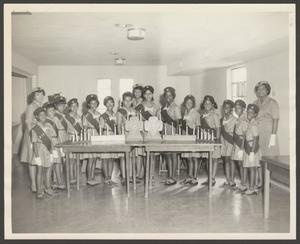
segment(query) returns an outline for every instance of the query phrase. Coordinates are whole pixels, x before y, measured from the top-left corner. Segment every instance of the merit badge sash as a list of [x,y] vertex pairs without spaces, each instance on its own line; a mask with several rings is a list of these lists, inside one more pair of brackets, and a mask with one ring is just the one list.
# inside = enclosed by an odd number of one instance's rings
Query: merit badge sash
[[76,118],[73,118],[70,114],[66,114],[66,118],[71,124],[77,132],[78,133],[80,133],[82,129],[81,125],[74,119]]
[[56,113],[55,115],[60,121],[65,130],[67,131],[67,122],[66,121],[61,114]]
[[91,125],[97,130],[98,134],[100,134],[100,130],[98,121],[96,120],[90,112],[87,112],[83,115]]
[[50,139],[39,125],[35,125],[32,129],[37,135],[38,137],[46,147],[47,148],[49,152],[51,152],[52,144],[51,146],[51,141]]

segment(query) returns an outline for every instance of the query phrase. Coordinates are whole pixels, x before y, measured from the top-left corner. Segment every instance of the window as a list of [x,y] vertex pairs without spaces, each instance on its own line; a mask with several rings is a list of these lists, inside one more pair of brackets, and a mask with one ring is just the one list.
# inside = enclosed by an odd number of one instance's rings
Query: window
[[227,96],[228,98],[233,100],[234,101],[238,99],[246,100],[246,85],[247,75],[247,71],[246,67],[242,66],[234,68],[230,68],[228,71],[227,84]]
[[134,82],[132,79],[122,79],[124,78],[120,79],[119,84],[119,90],[120,98],[122,98],[123,93],[128,91],[132,92],[132,89]]
[[98,109],[100,113],[104,113],[106,111],[106,107],[104,106],[103,101],[106,96],[111,96],[111,79],[97,79],[97,86],[98,98],[100,103]]

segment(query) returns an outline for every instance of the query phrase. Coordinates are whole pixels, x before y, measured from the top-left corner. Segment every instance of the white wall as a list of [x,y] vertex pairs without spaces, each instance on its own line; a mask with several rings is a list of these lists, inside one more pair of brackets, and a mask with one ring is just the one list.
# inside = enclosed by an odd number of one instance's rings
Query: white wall
[[[280,153],[282,155],[289,155],[289,58],[288,51],[275,54],[274,55],[250,61],[245,64],[247,68],[247,102],[250,103],[256,99],[254,92],[254,87],[257,82],[261,80],[265,80],[269,81],[272,87],[271,96],[275,98],[278,102],[280,107],[280,118],[278,134],[279,139]],[[222,68],[220,69],[210,70],[197,75],[191,76],[190,80],[191,82],[191,91],[196,96],[198,103],[202,99],[204,95],[209,94],[214,96],[218,104],[221,105],[226,96],[226,68]]]
[[38,73],[38,66],[34,62],[18,53],[14,51],[12,53],[12,65],[14,69],[22,71],[23,74],[30,75],[37,75]]
[[38,84],[45,89],[47,95],[58,92],[62,92],[67,98],[77,97],[82,102],[89,93],[97,93],[97,78],[108,78],[112,79],[112,95],[115,99],[119,97],[119,78],[131,78],[138,83],[152,85],[155,90],[155,99],[157,100],[158,96],[162,93],[164,87],[169,86],[174,86],[177,91],[176,101],[180,104],[183,100],[184,96],[190,92],[190,84],[188,76],[168,76],[166,66],[38,66],[38,78],[39,76]]

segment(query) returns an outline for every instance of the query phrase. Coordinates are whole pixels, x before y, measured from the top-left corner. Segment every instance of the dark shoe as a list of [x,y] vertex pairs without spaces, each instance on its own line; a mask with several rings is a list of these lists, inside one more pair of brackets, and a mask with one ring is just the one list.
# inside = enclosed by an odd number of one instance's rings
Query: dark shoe
[[201,183],[201,185],[208,185],[208,180],[206,181]]
[[198,182],[196,178],[195,177],[192,181],[191,179],[190,185],[194,186],[198,185]]
[[188,184],[192,182],[192,179],[191,178],[187,178],[185,179],[179,183],[183,184]]
[[87,185],[92,186],[94,186],[100,184],[100,182],[95,180],[88,180],[87,183]]
[[165,185],[172,186],[170,185],[174,185],[178,182],[177,181],[171,178],[169,178],[165,183]]

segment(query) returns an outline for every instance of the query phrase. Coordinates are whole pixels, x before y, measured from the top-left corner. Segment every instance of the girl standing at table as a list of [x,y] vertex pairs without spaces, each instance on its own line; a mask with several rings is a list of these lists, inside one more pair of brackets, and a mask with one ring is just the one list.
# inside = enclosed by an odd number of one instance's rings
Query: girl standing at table
[[[68,110],[66,114],[66,118],[68,122],[68,133],[70,137],[75,135],[79,136],[83,128],[81,116],[78,113],[78,109],[79,105],[78,100],[77,98],[73,98],[68,101],[67,106],[68,104]],[[71,154],[70,157],[70,183],[72,184],[76,183],[76,154]],[[83,159],[83,154],[80,154],[80,159]]]
[[241,180],[241,184],[236,189],[242,192],[246,190],[247,189],[246,184],[244,180],[243,156],[244,154],[244,141],[245,135],[248,125],[247,116],[244,112],[245,108],[246,108],[246,104],[243,100],[239,99],[234,102],[236,103],[235,104],[234,109],[235,109],[235,113],[238,117],[235,126],[233,133],[233,143],[232,160],[238,163]]
[[244,179],[246,183],[248,170],[250,174],[249,186],[248,189],[243,193],[247,195],[252,195],[257,194],[257,189],[255,189],[255,181],[256,171],[259,166],[260,168],[261,153],[259,145],[259,134],[258,123],[256,119],[259,112],[258,106],[254,104],[249,104],[247,108],[247,112],[248,126],[246,131],[245,140],[245,147],[244,160],[243,167],[245,168],[244,175]]
[[[130,119],[131,116],[137,116],[137,112],[136,111],[133,107],[133,94],[130,92],[124,92],[122,96],[122,102],[121,106],[118,110],[116,116],[117,114],[117,128],[118,134],[125,134],[126,136],[125,125],[126,121]],[[125,177],[125,159],[123,155],[120,158],[120,168],[122,175],[123,180]],[[133,182],[132,175],[132,165],[129,166],[130,170],[130,180],[131,184]],[[136,183],[140,183],[140,182],[137,178]],[[125,181],[122,181],[123,185],[125,184]]]
[[[38,107],[34,112],[37,122],[31,131],[31,135],[33,146],[34,157],[34,161],[37,166],[37,198],[40,199],[44,196],[44,192],[49,195],[52,196],[54,193],[51,187],[51,175],[53,159],[53,155],[52,153],[53,147],[52,138],[57,136],[52,127],[46,122],[47,118],[45,110],[41,107]],[[45,176],[45,189],[43,186],[43,179]]]
[[[258,127],[260,134],[260,142],[259,140],[261,151],[263,156],[279,156],[279,148],[277,136],[278,129],[279,115],[279,106],[277,101],[269,96],[271,91],[271,85],[266,81],[261,81],[256,84],[254,91],[258,99],[253,103],[259,107],[259,112],[257,118]],[[257,183],[259,189],[262,185],[262,172],[261,167],[258,167],[258,178],[259,182]]]
[[[203,113],[200,118],[201,124],[201,128],[206,129],[211,129],[214,131],[214,135],[216,138],[215,142],[220,143],[220,117],[218,113],[217,115],[216,109],[218,108],[217,104],[212,96],[208,95],[206,95],[203,100],[203,101],[200,106],[200,108],[203,112]],[[219,146],[215,146],[212,155],[212,186],[214,186],[216,182],[215,178],[217,170],[218,164],[218,162],[221,157],[221,151]],[[204,182],[203,181],[202,185],[208,185],[208,180]]]
[[222,107],[223,111],[223,115],[224,115],[221,120],[221,156],[223,157],[225,166],[225,172],[226,180],[223,185],[224,186],[228,186],[235,187],[236,185],[234,181],[235,167],[235,163],[232,159],[233,144],[234,144],[233,134],[237,119],[233,115],[234,102],[230,100],[225,100]]
[[[168,135],[172,135],[176,133],[178,127],[179,121],[181,117],[180,110],[179,106],[174,102],[174,100],[176,96],[175,89],[172,87],[166,87],[164,90],[164,96],[166,100],[166,104],[161,110],[161,118],[164,123],[165,128],[164,129],[165,134]],[[168,167],[168,178],[165,183],[167,185],[173,185],[177,183],[178,182],[174,179],[175,175],[177,163],[177,153],[165,153],[164,156],[166,160]]]
[[31,188],[32,193],[37,191],[36,184],[36,166],[34,162],[33,161],[33,150],[31,141],[30,136],[30,132],[36,123],[36,119],[33,113],[37,108],[42,106],[45,94],[45,92],[42,88],[38,87],[33,90],[29,96],[30,104],[27,106],[25,114],[25,129],[22,141],[22,144],[20,157],[20,161],[28,164],[29,173]]
[[[115,102],[112,96],[106,96],[103,102],[107,109],[105,113],[103,113],[100,117],[100,130],[102,130],[102,134],[105,135],[116,135],[117,133],[116,115],[113,110],[114,108]],[[123,154],[113,153],[101,153],[101,159],[103,159],[103,171],[105,180],[105,184],[111,185],[114,183],[111,178],[113,170],[114,163],[116,159],[122,156],[123,156]],[[121,172],[121,184],[125,183],[125,171]]]
[[[86,97],[86,102],[88,110],[88,111],[83,114],[82,119],[83,128],[88,129],[90,130],[92,135],[99,135],[100,133],[99,118],[101,114],[97,111],[97,109],[99,105],[99,101],[97,95],[93,94],[91,94]],[[100,156],[100,154],[84,154],[87,158],[88,156],[87,173],[87,184],[91,186],[92,186],[96,185],[101,183],[100,182],[95,180],[95,174],[96,161]]]
[[[195,97],[191,95],[187,95],[184,99],[183,104],[183,113],[182,126],[183,134],[190,135],[196,135],[196,130],[199,125],[200,127],[200,116],[199,112],[195,109],[195,103],[196,105]],[[189,184],[194,186],[198,184],[197,176],[198,166],[198,160],[202,154],[198,153],[192,153],[186,152],[188,153],[183,153],[181,154],[183,158],[187,158],[188,164],[188,177],[182,182],[185,184]]]
[[[60,122],[56,116],[55,118],[55,106],[54,104],[50,102],[46,102],[43,106],[43,107],[46,112],[47,116],[46,123],[48,123],[51,127],[55,133],[55,136],[52,137],[52,140],[53,146],[57,145],[60,141],[58,136],[59,134],[58,125],[59,127]],[[65,185],[63,184],[61,172],[62,164],[61,151],[57,148],[53,148],[52,152],[53,156],[53,162],[54,166],[53,166],[56,179],[57,183],[57,185],[52,185],[53,188],[65,189]],[[49,96],[49,101],[53,101],[51,96]]]
[[[140,111],[141,113],[142,118],[144,121],[148,121],[150,117],[154,116],[159,118],[160,120],[160,107],[154,101],[153,95],[154,93],[154,89],[152,86],[148,85],[144,87],[143,92],[143,96],[144,100],[142,103],[142,107]],[[140,180],[141,179],[142,179],[144,175],[144,171],[142,166],[142,164],[140,168],[141,169],[139,172],[138,168],[140,167],[137,167],[137,174]],[[154,153],[154,158],[151,158],[151,162],[157,161],[156,160],[155,156],[157,156],[161,154],[157,153],[155,155]],[[155,165],[156,164],[152,163],[150,172],[154,172]]]
[[143,98],[143,86],[139,84],[135,84],[133,87],[133,91],[132,92],[133,96],[133,100],[132,104],[133,108],[138,112],[136,113],[140,113],[142,108],[142,103],[144,99]]

